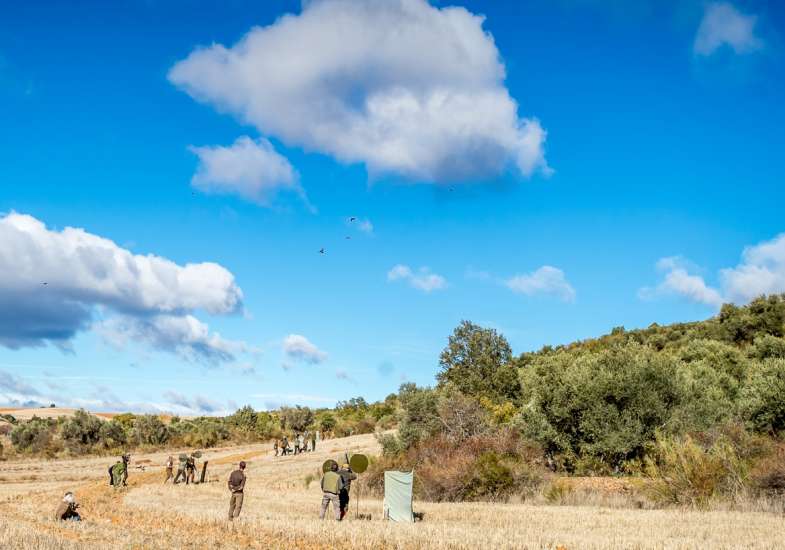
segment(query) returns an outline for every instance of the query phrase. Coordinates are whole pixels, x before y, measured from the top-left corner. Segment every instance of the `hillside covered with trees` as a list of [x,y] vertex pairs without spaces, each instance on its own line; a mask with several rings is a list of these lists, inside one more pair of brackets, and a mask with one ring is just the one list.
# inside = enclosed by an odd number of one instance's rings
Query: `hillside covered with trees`
[[373,466],[369,484],[379,483],[384,468],[415,468],[419,497],[435,500],[500,499],[537,490],[550,475],[632,476],[651,481],[661,500],[697,502],[720,496],[747,494],[781,495],[785,488],[785,295],[758,298],[744,307],[725,304],[717,316],[704,321],[628,330],[620,326],[600,337],[515,356],[503,335],[464,320],[454,331],[439,358],[440,369],[434,388],[403,384],[399,392],[371,405],[360,397],[341,402],[333,409],[285,407],[275,411],[256,411],[247,405],[229,417],[167,418],[151,415],[120,414],[107,422],[82,411],[71,418],[18,421],[9,416],[0,426],[13,454],[60,456],[185,446],[206,448],[220,444],[265,441],[314,429],[331,436],[378,432],[384,454]]

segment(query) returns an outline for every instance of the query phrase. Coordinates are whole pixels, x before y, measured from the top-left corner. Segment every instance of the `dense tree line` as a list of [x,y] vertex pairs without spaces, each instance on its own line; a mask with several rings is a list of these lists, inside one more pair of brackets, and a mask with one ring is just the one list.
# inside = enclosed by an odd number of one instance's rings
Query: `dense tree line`
[[[404,385],[399,392],[399,433],[381,438],[388,466],[431,468],[436,446],[440,463],[445,465],[442,477],[453,475],[449,462],[460,456],[466,472],[492,464],[498,476],[510,480],[509,491],[519,490],[513,480],[525,454],[529,465],[539,457],[551,471],[582,474],[638,474],[664,471],[664,461],[687,462],[677,451],[692,446],[704,453],[707,465],[711,454],[731,449],[739,461],[752,468],[752,462],[780,452],[785,426],[785,294],[759,298],[744,307],[726,305],[710,320],[627,331],[619,326],[605,336],[513,356],[506,340],[494,330],[463,322],[456,328],[440,358],[441,369],[433,389]],[[785,490],[785,465],[774,473],[780,483]],[[499,437],[519,442],[512,446],[493,443]],[[477,449],[473,456],[466,457],[467,449]],[[754,452],[744,449],[745,444],[759,449]],[[429,482],[438,487],[443,479]],[[520,440],[528,450],[522,454]],[[540,447],[533,455],[531,445]],[[739,430],[750,437],[738,437]]]

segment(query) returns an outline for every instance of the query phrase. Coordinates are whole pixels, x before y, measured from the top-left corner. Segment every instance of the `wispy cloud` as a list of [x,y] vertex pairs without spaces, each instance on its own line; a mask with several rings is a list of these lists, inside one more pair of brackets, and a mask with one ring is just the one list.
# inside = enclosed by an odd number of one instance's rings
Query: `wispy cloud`
[[444,290],[447,286],[447,280],[442,276],[431,272],[428,267],[422,267],[416,272],[406,265],[398,264],[393,267],[387,274],[387,280],[391,282],[402,280],[406,282],[412,287],[427,293],[438,290]]
[[763,42],[755,33],[757,16],[743,14],[729,2],[715,2],[706,4],[703,16],[696,35],[693,47],[694,53],[701,56],[710,56],[726,44],[736,53],[741,54],[753,52],[763,47]]
[[504,284],[513,292],[529,296],[538,295],[552,295],[561,299],[566,302],[571,302],[575,300],[576,294],[575,290],[567,280],[564,272],[560,269],[551,266],[545,265],[532,272],[525,274],[516,275],[506,280]]
[[327,360],[328,354],[321,350],[304,336],[297,334],[290,334],[283,340],[283,349],[286,356],[294,360],[302,361],[313,364],[317,364],[322,363]]

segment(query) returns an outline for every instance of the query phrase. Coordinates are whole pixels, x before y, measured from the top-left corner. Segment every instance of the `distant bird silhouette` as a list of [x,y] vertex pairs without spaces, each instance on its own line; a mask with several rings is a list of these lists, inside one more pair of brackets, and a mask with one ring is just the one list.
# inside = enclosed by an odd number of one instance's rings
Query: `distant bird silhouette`
[[356,221],[357,218],[355,217],[351,217],[350,216],[349,221],[352,222]]
[[351,238],[351,236],[346,236],[345,238],[346,240],[350,240]]
[[324,255],[326,253],[324,248],[321,248],[319,251],[320,254]]
[[48,282],[42,282],[41,284],[44,286],[48,285]]

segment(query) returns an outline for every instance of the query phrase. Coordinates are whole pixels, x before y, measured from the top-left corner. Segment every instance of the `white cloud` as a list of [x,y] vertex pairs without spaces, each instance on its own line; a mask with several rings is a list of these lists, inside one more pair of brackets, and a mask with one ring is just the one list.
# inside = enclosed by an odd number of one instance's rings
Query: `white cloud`
[[706,5],[703,17],[699,26],[693,47],[694,51],[697,55],[709,56],[726,44],[738,54],[753,52],[763,47],[763,42],[755,35],[756,15],[744,15],[728,2],[714,2]]
[[364,163],[372,175],[394,173],[416,181],[438,182],[492,177],[512,165],[526,177],[537,171],[550,173],[543,153],[546,133],[537,120],[518,116],[518,105],[504,85],[505,69],[492,36],[482,28],[484,18],[459,7],[436,8],[424,0],[321,0],[304,3],[300,15],[285,15],[268,27],[254,27],[232,48],[217,44],[197,49],[171,68],[168,80],[195,98],[254,125],[263,135],[274,136],[288,145],[327,154],[345,163]]
[[505,281],[505,285],[514,292],[530,296],[540,294],[554,295],[567,302],[571,302],[575,299],[576,293],[574,289],[567,280],[563,271],[554,267],[545,265],[530,273],[521,275],[516,275]]
[[193,147],[189,149],[199,157],[199,165],[192,179],[193,186],[207,193],[234,194],[264,206],[269,206],[276,195],[281,191],[293,191],[306,201],[305,196],[298,182],[298,175],[287,159],[275,151],[273,146],[267,139],[261,138],[255,141],[246,136],[241,136],[229,147],[219,146]]
[[364,219],[357,222],[357,229],[362,232],[368,234],[373,234],[374,227],[370,220]]
[[724,302],[744,304],[761,295],[781,293],[785,292],[785,232],[773,239],[745,248],[742,254],[742,262],[733,268],[721,269],[719,273],[720,289],[709,286],[701,276],[689,274],[684,261],[679,258],[663,258],[657,264],[659,269],[666,272],[664,279],[655,289],[643,288],[639,295],[644,298],[665,292],[676,293],[696,302],[718,307]]
[[642,288],[639,292],[639,297],[643,299],[650,299],[662,294],[675,294],[683,296],[693,302],[719,307],[723,300],[720,292],[713,288],[709,287],[701,276],[690,274],[686,262],[678,257],[661,258],[657,263],[657,268],[665,273],[663,280],[656,288]]
[[236,354],[249,351],[249,347],[243,342],[226,340],[216,333],[210,333],[208,326],[191,315],[176,316],[166,315],[157,315],[149,317],[116,316],[102,323],[100,330],[106,341],[118,348],[124,348],[129,341],[141,343],[154,350],[173,352],[188,361],[216,364],[233,361]]
[[305,336],[294,334],[290,334],[283,340],[283,349],[285,354],[290,358],[313,364],[321,363],[327,360],[328,354],[324,352],[308,340]]
[[720,275],[724,294],[728,300],[738,303],[747,302],[760,295],[785,292],[785,232],[771,240],[746,248],[742,254],[742,262],[734,268],[720,270]]
[[340,380],[348,381],[351,380],[351,379],[347,371],[343,369],[337,369],[336,372],[336,378]]
[[[68,227],[60,231],[51,230],[33,216],[11,213],[0,218],[0,345],[11,348],[34,347],[52,343],[65,348],[77,332],[88,329],[97,315],[108,317],[119,315],[121,319],[134,319],[147,327],[148,336],[156,327],[169,333],[157,337],[159,343],[173,334],[173,324],[186,325],[191,329],[190,338],[183,343],[198,348],[194,330],[207,328],[189,315],[192,311],[201,310],[211,314],[228,314],[242,310],[242,293],[230,271],[215,263],[190,263],[182,266],[159,256],[134,254],[111,241],[77,228]],[[181,330],[181,335],[188,336],[190,332]]]
[[421,267],[416,273],[407,265],[397,264],[387,273],[387,281],[393,281],[404,280],[412,287],[423,291],[429,293],[435,290],[441,290],[447,287],[447,282],[445,278],[440,275],[430,272],[429,268],[425,267]]

